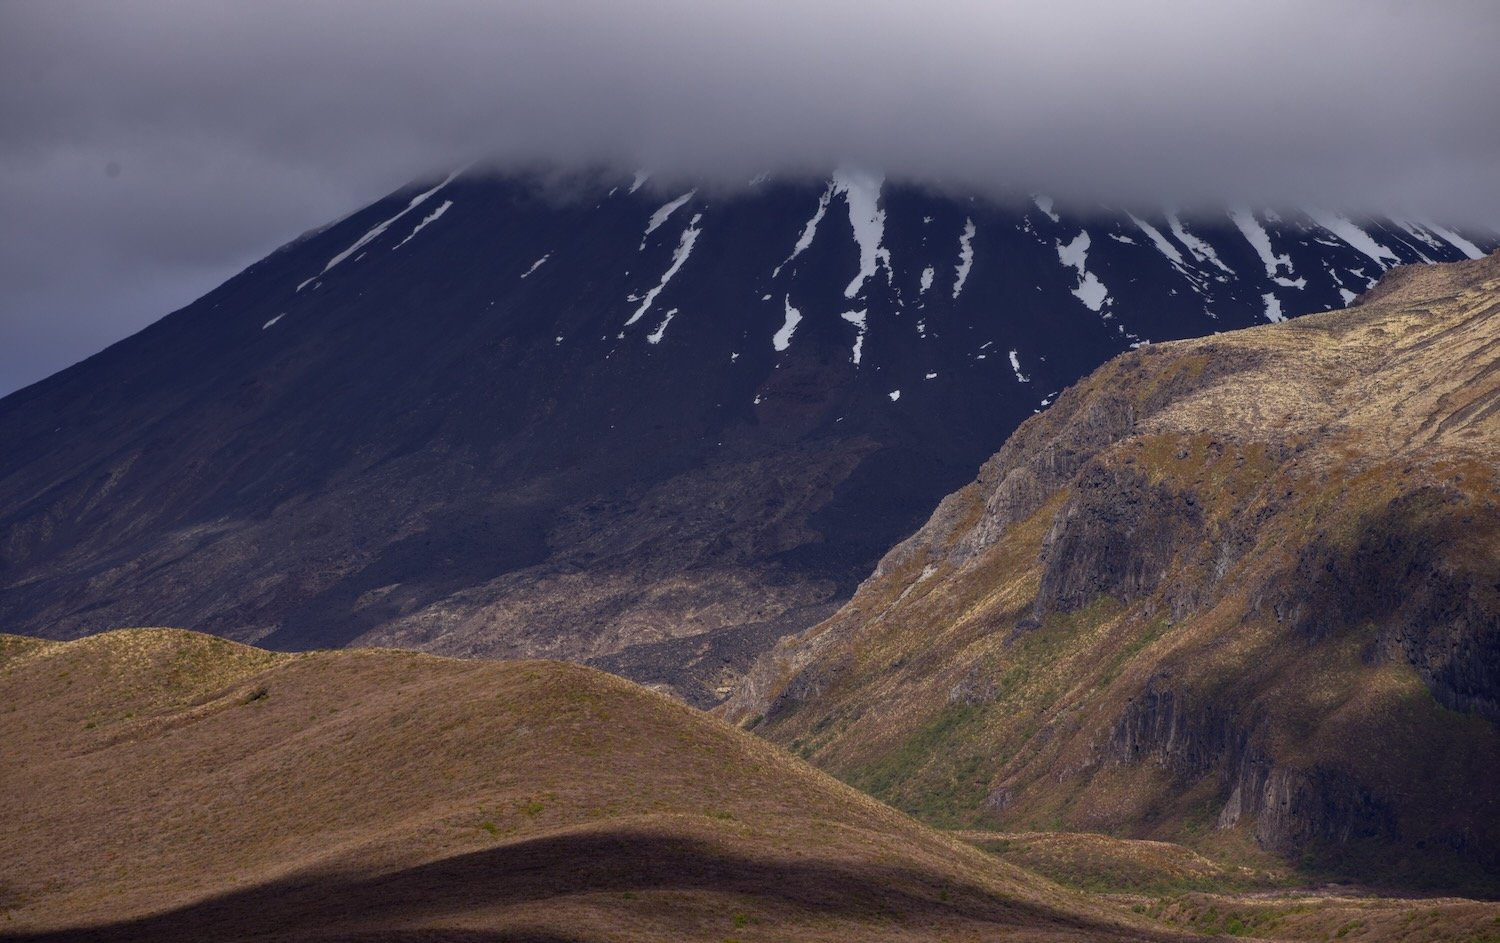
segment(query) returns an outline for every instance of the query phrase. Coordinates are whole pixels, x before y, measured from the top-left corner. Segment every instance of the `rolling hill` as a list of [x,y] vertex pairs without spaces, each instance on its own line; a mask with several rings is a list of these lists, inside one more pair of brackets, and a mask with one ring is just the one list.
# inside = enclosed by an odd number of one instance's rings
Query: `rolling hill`
[[0,937],[8,941],[244,940],[481,941],[968,939],[1141,940],[1173,937],[1141,917],[1101,905],[917,823],[765,743],[656,693],[598,671],[559,663],[464,661],[375,649],[279,655],[195,633],[155,629],[118,631],[64,643],[0,636],[0,915]]

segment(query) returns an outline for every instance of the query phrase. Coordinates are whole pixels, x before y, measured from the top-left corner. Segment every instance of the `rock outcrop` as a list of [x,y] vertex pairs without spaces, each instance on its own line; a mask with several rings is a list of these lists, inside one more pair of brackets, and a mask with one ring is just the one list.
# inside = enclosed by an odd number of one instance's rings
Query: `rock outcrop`
[[924,528],[890,553],[845,609],[762,659],[725,712],[903,806],[939,819],[1014,827],[1075,827],[1190,841],[1210,833],[1368,879],[1403,879],[1441,859],[1444,872],[1500,876],[1500,804],[1489,785],[1500,769],[1500,256],[1474,262],[1393,273],[1353,309],[1201,340],[1156,345],[1116,358],[1020,428],[970,485],[946,499]]

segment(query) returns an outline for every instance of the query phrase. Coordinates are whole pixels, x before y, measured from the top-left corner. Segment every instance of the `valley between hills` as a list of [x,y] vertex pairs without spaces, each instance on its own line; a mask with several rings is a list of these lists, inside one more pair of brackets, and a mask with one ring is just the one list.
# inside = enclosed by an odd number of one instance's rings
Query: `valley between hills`
[[68,641],[0,636],[0,940],[239,940],[1165,940],[1217,935],[1280,940],[1499,940],[1500,734],[1500,256],[1395,271],[1354,308],[1197,340],[1150,345],[1109,362],[1032,419],[910,538],[895,547],[840,611],[762,656],[714,717],[633,682],[560,662],[464,660],[380,648],[279,654],[180,629],[125,629]]

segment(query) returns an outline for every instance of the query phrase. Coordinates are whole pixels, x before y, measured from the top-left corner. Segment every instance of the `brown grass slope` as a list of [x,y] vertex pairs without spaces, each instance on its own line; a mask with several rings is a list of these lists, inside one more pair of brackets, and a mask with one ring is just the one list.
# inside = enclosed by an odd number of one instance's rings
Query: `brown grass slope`
[[760,740],[655,693],[590,669],[546,662],[467,662],[393,651],[350,650],[294,655],[273,654],[195,633],[158,629],[121,631],[60,644],[0,635],[0,935],[7,940],[680,940],[1161,939],[1145,917],[1116,913],[908,819]]
[[1356,308],[1199,340],[1153,345],[1112,361],[1020,428],[971,485],[946,499],[921,531],[892,551],[845,609],[764,658],[727,707],[728,716],[898,806],[941,824],[984,828],[1085,830],[1177,841],[1263,863],[1270,853],[1320,872],[1399,884],[1496,889],[1500,866],[1500,400],[1500,257],[1392,273]]

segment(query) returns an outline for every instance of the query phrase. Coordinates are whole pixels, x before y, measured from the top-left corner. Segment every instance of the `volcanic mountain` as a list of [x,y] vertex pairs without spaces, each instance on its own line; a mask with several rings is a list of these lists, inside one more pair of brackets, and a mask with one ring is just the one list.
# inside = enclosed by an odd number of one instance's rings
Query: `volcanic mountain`
[[84,362],[0,401],[0,627],[60,639],[128,625],[184,625],[282,650],[377,643],[461,655],[569,658],[670,687],[698,705],[718,701],[756,654],[834,612],[882,556],[1056,393],[1122,350],[1341,306],[1393,264],[1478,256],[1498,240],[1402,220],[1357,224],[1337,214],[1236,211],[1198,216],[1064,208],[1041,196],[1013,203],[940,193],[848,170],[821,181],[762,179],[733,191],[631,178],[517,176],[469,170],[405,189],[284,247],[197,301]]
[[763,659],[725,708],[734,717],[876,795],[937,822],[1008,828],[1061,828],[1180,840],[1208,849],[1266,849],[1324,873],[1411,886],[1500,887],[1500,529],[1500,254],[1477,261],[1395,270],[1354,307],[1204,339],[1152,345],[1112,360],[1018,430],[971,484],[945,499],[923,529],[889,553],[844,609]]
[[0,861],[0,937],[8,941],[338,940],[562,943],[568,941],[1017,939],[1070,941],[1181,939],[1122,910],[1117,912],[924,827],[765,743],[661,695],[589,668],[545,662],[460,661],[407,652],[359,650],[285,655],[178,630],[126,630],[63,643],[0,635],[0,756]]

